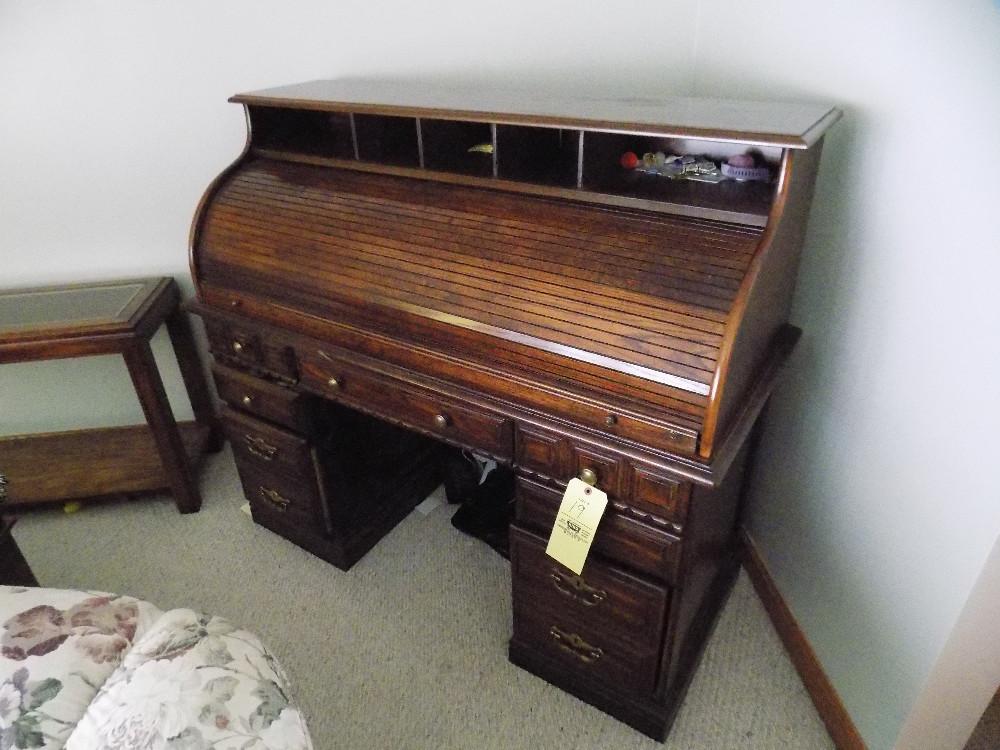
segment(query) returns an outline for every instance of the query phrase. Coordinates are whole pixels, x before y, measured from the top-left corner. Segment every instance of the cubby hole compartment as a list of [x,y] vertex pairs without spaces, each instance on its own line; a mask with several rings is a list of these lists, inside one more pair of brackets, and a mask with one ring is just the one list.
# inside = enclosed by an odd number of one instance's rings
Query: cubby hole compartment
[[527,126],[497,125],[497,150],[498,176],[504,179],[560,187],[573,188],[577,187],[580,134],[579,130]]
[[295,153],[329,158],[354,159],[355,155],[350,117],[348,113],[299,110],[271,107],[250,107],[250,115],[254,146],[260,149]]
[[420,161],[416,118],[406,117],[354,114],[359,158],[363,161],[390,165],[410,167],[420,167]]
[[493,146],[491,124],[483,123],[428,119],[421,119],[420,124],[424,161],[424,166],[428,169],[482,177],[492,177],[494,160],[492,149],[469,150],[479,146]]
[[[661,151],[667,154],[706,155],[718,162],[733,154],[746,152],[747,148],[741,145],[707,141],[683,140],[632,134],[589,132],[585,134],[582,182],[581,188],[594,192],[642,199],[758,217],[767,217],[773,198],[775,182],[737,182],[729,179],[715,184],[683,179],[676,179],[625,168],[620,161],[623,154],[629,150],[641,158],[644,153]],[[761,155],[776,175],[780,149],[771,149]]]

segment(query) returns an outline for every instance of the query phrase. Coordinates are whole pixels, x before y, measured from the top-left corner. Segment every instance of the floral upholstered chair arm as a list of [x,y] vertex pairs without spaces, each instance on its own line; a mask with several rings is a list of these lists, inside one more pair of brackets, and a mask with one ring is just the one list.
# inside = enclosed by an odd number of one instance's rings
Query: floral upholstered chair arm
[[81,591],[0,586],[0,750],[35,748],[59,750],[87,710],[99,689],[120,664],[133,643],[162,614],[153,605],[133,598]]
[[303,718],[290,699],[287,679],[278,663],[256,636],[217,617],[208,617],[184,608],[165,613],[134,645],[118,669],[106,681],[66,744],[67,750],[208,750],[313,750]]
[[288,682],[281,668],[257,637],[222,620],[182,609],[164,613],[148,602],[128,597],[89,592],[0,586],[0,750],[231,750],[313,750],[302,715],[290,701]]

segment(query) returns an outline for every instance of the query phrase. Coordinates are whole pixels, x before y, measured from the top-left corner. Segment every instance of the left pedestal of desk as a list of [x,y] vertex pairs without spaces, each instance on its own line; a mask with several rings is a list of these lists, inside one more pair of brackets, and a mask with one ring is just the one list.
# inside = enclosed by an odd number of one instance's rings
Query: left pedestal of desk
[[[142,426],[0,438],[0,470],[9,480],[7,507],[169,490],[181,512],[196,512],[202,504],[194,467],[203,453],[221,448],[221,434],[187,319],[179,307],[180,292],[174,279],[165,277],[0,292],[0,363],[69,358],[114,353],[123,356],[148,425]],[[167,327],[196,421],[179,426],[174,417],[148,342],[163,323]]]

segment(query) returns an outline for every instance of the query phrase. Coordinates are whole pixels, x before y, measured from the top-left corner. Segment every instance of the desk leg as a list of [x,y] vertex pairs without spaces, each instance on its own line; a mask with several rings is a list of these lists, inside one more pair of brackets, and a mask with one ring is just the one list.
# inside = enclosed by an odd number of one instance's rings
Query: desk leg
[[206,452],[214,453],[220,451],[224,442],[218,419],[215,414],[204,370],[194,340],[189,321],[184,312],[177,308],[166,320],[166,324],[196,421],[210,429],[209,437],[205,447]]
[[201,496],[168,400],[148,341],[139,340],[132,343],[122,352],[137,394],[156,444],[179,511],[183,513],[197,512],[201,506]]

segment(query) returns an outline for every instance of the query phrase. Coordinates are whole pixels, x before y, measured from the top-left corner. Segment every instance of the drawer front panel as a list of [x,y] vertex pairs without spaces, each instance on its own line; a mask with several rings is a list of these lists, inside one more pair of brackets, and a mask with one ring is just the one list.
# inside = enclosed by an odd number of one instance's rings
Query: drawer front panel
[[630,497],[637,507],[682,526],[686,520],[691,483],[681,482],[657,472],[636,466],[633,472]]
[[312,458],[308,441],[301,437],[223,406],[221,415],[226,433],[233,447],[234,452],[242,461],[255,464],[264,471],[278,471],[295,476],[310,477],[314,472]]
[[267,372],[292,382],[298,378],[294,354],[291,348],[273,340],[266,334],[249,323],[242,324],[205,318],[206,332],[214,355],[219,359],[236,367]]
[[468,408],[453,400],[367,371],[355,365],[333,359],[305,357],[301,363],[303,383],[330,398],[451,443],[484,451],[502,460],[509,461],[513,454],[513,424],[504,417],[478,409]]
[[510,534],[513,596],[524,602],[533,602],[554,612],[564,613],[570,622],[584,624],[592,631],[631,643],[638,648],[657,649],[661,641],[668,600],[668,588],[651,583],[610,565],[593,560],[589,562],[584,575],[577,576],[545,554],[546,539],[512,525]]
[[516,591],[513,598],[513,640],[522,646],[554,661],[583,679],[632,693],[649,694],[655,689],[660,649],[636,649],[632,644],[608,634],[592,630],[565,611],[550,611],[518,596]]
[[234,408],[247,412],[300,432],[309,433],[318,422],[317,418],[319,406],[314,398],[250,375],[215,364],[212,369],[220,397]]
[[315,476],[311,474],[291,477],[259,468],[257,463],[245,460],[235,453],[242,485],[255,519],[266,525],[276,524],[280,526],[293,527],[316,534],[329,534],[330,530],[322,504],[322,495]]
[[[665,530],[639,521],[629,516],[627,506],[609,503],[594,538],[592,552],[630,568],[671,584],[676,583],[680,558],[681,539]],[[516,499],[516,519],[523,525],[545,535],[552,529],[562,497],[561,491],[522,477],[518,479]],[[587,574],[589,568],[585,567],[583,573]]]
[[628,474],[628,464],[624,458],[581,440],[533,425],[519,424],[517,434],[517,462],[519,467],[531,473],[564,482],[587,471],[592,472],[596,480],[596,486],[613,498],[621,498],[628,488],[623,486],[623,480]]

